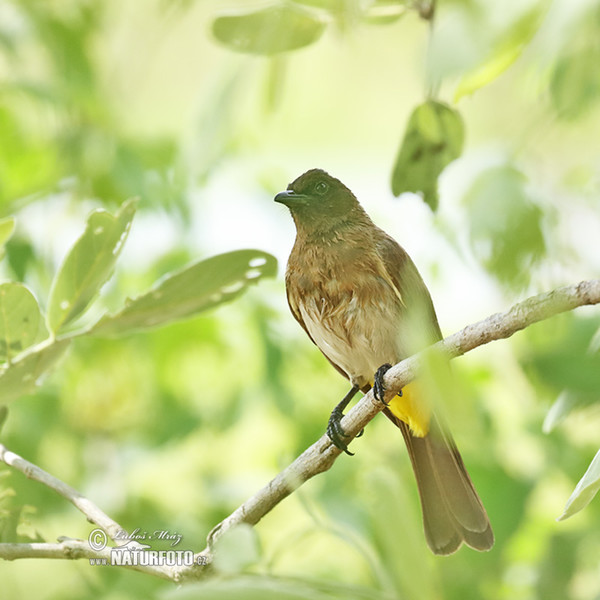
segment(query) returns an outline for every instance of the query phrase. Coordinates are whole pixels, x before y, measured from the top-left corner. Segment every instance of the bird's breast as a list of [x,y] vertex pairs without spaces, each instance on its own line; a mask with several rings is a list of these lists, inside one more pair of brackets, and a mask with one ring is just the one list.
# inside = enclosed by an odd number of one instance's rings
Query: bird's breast
[[364,256],[354,253],[351,257],[338,255],[334,260],[325,252],[311,254],[304,252],[302,262],[291,260],[286,277],[286,284],[290,302],[296,309],[312,339],[322,352],[345,372],[351,380],[361,386],[372,382],[373,374],[382,363],[399,361],[398,321],[400,314],[400,304],[396,293],[384,279],[378,275],[376,266]]

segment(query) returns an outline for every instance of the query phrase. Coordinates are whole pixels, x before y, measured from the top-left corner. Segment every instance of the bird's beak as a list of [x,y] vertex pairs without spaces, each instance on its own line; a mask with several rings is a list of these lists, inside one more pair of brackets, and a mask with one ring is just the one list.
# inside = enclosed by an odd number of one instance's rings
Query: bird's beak
[[281,203],[289,207],[300,204],[305,204],[307,199],[307,195],[295,193],[293,190],[287,190],[277,194],[274,199],[275,202]]

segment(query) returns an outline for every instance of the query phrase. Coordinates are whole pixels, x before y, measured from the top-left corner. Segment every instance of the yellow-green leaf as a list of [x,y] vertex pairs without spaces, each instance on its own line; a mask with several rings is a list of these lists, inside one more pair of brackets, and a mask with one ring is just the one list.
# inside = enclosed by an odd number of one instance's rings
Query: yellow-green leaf
[[22,396],[33,392],[39,384],[40,378],[52,368],[70,344],[70,340],[61,340],[49,345],[43,346],[38,349],[34,346],[29,352],[25,352],[9,365],[0,370],[0,403],[6,403]]
[[51,331],[56,333],[83,313],[112,274],[114,267],[128,234],[135,211],[135,201],[131,200],[123,205],[115,217],[104,210],[96,210],[89,216],[85,231],[71,249],[55,277],[50,294],[48,310],[48,325]]
[[438,201],[437,180],[444,168],[461,154],[464,141],[464,125],[459,113],[447,105],[434,100],[429,100],[416,108],[411,115],[399,151],[392,174],[392,193],[397,196],[405,192],[422,193],[424,200],[434,211],[437,207]]
[[0,284],[0,362],[9,362],[18,354],[36,342],[39,338],[40,326],[43,320],[38,304],[32,293],[23,284],[12,282]]
[[245,53],[264,55],[270,55],[293,50],[306,46],[315,42],[320,38],[325,28],[325,23],[318,18],[314,13],[295,5],[289,4],[281,4],[251,11],[242,11],[221,16],[216,18],[212,25],[212,33],[218,41],[233,50]]
[[6,218],[0,219],[0,247],[4,246],[13,234],[15,226],[15,219],[12,217],[8,217]]
[[273,256],[259,250],[239,250],[212,257],[193,264],[175,273],[169,274],[157,283],[149,292],[129,301],[119,313],[103,317],[91,330],[92,334],[113,336],[158,326],[177,320],[186,318],[229,301],[239,296],[250,285],[265,277],[274,277],[277,269],[277,261]]
[[10,238],[14,232],[15,224],[15,219],[12,217],[7,217],[9,218],[0,219],[0,259],[4,258],[5,251],[4,247],[6,243]]
[[563,513],[557,520],[564,520],[572,516],[587,506],[594,497],[600,488],[600,451],[598,451],[584,475],[578,483],[575,489],[566,504]]
[[470,238],[474,254],[482,265],[504,284],[519,289],[529,284],[532,268],[543,256],[546,249],[542,226],[543,213],[539,206],[530,195],[524,174],[508,163],[491,167],[478,175],[463,197],[470,217]]
[[409,2],[394,0],[373,0],[365,9],[363,16],[363,20],[367,23],[375,25],[386,25],[396,23],[398,20],[409,12]]
[[561,55],[552,72],[550,84],[550,93],[553,106],[558,116],[563,119],[575,119],[583,115],[590,109],[597,104],[600,96],[600,71],[598,67],[600,60],[600,45],[596,43],[584,48]]
[[515,22],[511,24],[504,35],[500,36],[494,45],[491,53],[485,61],[463,76],[456,89],[454,98],[456,102],[464,96],[471,94],[494,80],[505,71],[517,60],[540,26],[542,18],[545,13],[545,7],[543,3],[534,7]]

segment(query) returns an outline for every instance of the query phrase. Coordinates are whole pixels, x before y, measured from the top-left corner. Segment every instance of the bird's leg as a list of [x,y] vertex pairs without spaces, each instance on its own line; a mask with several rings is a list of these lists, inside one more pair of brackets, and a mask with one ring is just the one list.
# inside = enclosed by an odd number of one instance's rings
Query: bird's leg
[[[393,366],[387,362],[379,367],[374,376],[374,380],[373,391],[375,398],[381,402],[387,407],[390,403],[385,402],[385,393],[386,389],[384,384],[383,379],[388,370]],[[401,389],[397,396],[402,396],[402,391]]]
[[347,445],[342,438],[350,437],[344,431],[341,425],[341,419],[344,417],[343,412],[349,403],[359,390],[359,386],[355,384],[339,403],[333,410],[329,418],[327,428],[327,434],[335,446],[349,455],[354,455],[348,449]]

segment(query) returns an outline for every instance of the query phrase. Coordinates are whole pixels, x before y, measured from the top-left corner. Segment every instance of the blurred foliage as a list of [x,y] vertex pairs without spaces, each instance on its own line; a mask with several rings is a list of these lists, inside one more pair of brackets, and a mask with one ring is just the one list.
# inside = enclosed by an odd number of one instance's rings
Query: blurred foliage
[[521,358],[521,363],[525,371],[538,385],[546,388],[557,400],[548,414],[552,418],[551,423],[547,417],[545,425],[548,432],[562,421],[574,408],[583,408],[592,406],[598,402],[600,386],[600,349],[597,344],[597,333],[600,329],[600,318],[594,317],[583,319],[569,314],[553,319],[550,325],[540,325],[530,328],[527,333],[528,345]]
[[294,50],[314,43],[323,33],[325,25],[314,17],[310,13],[291,4],[283,4],[279,6],[272,6],[252,12],[218,17],[213,24],[213,33],[215,38],[230,48],[237,51],[262,55],[269,55]]
[[[4,81],[0,87],[0,135],[4,149],[0,158],[0,204],[7,213],[13,203],[29,195],[50,192],[66,187],[81,196],[91,196],[111,203],[123,201],[126,197],[143,194],[145,200],[162,204],[168,198],[179,204],[181,191],[176,184],[176,155],[172,143],[163,139],[131,140],[122,129],[116,119],[100,78],[100,74],[93,56],[95,37],[103,24],[107,6],[103,3],[77,2],[57,3],[33,2],[4,2],[3,10],[7,12],[16,31],[6,30],[5,43],[0,49],[5,55]],[[39,65],[31,66],[28,56],[32,50],[38,52]]]
[[455,100],[459,100],[462,96],[469,95],[486,85],[492,82],[514,63],[520,56],[538,30],[549,6],[547,2],[539,2],[530,7],[512,23],[491,40],[491,47],[488,56],[485,61],[463,76],[456,89]]
[[523,287],[528,284],[530,277],[530,269],[540,261],[545,251],[545,244],[542,227],[543,212],[530,196],[526,188],[526,177],[511,164],[488,168],[476,178],[464,196],[464,201],[471,218],[469,231],[471,244],[478,259],[489,272],[497,277],[503,284],[519,287]]
[[392,193],[397,196],[404,192],[422,192],[424,201],[435,211],[438,205],[437,179],[446,166],[461,155],[464,139],[464,127],[459,113],[444,104],[430,100],[415,109],[409,120],[392,176]]
[[114,216],[103,210],[94,211],[88,218],[85,231],[77,241],[63,262],[53,282],[48,303],[48,325],[51,332],[55,335],[87,309],[89,305],[112,274],[115,265],[127,237],[135,211],[135,202],[128,201],[122,207],[118,214]]
[[583,476],[578,483],[573,493],[567,502],[563,513],[558,520],[563,520],[575,514],[587,506],[595,496],[600,488],[600,450],[594,458]]
[[[449,329],[508,306],[517,296],[598,275],[600,171],[596,132],[600,126],[598,67],[600,13],[594,0],[516,1],[294,0],[275,2],[159,0],[145,2],[9,0],[0,3],[0,217],[0,244],[4,252],[0,290],[0,395],[11,409],[1,431],[4,444],[86,494],[126,528],[183,534],[179,549],[200,550],[210,529],[323,433],[328,413],[348,387],[299,330],[287,311],[282,282],[267,281],[293,241],[289,215],[277,214],[268,200],[305,166],[337,169],[372,214],[376,197],[384,197],[384,228],[403,234]],[[183,588],[124,570],[93,567],[83,561],[19,561],[0,565],[4,596],[48,598],[198,597],[221,598],[502,599],[591,600],[600,596],[598,573],[600,504],[596,499],[570,521],[555,523],[581,476],[570,510],[591,499],[598,486],[597,468],[587,470],[599,447],[598,316],[592,309],[553,319],[455,363],[453,391],[444,398],[458,444],[494,525],[497,546],[485,555],[464,549],[447,559],[431,556],[423,538],[418,498],[402,441],[383,419],[376,419],[355,444],[355,458],[341,458],[330,472],[307,483],[252,530],[242,528],[221,546],[217,577]],[[6,542],[87,537],[92,527],[57,495],[6,467],[0,467],[0,540]],[[169,548],[169,542],[153,540],[153,548]],[[437,227],[444,223],[450,251]]]
[[558,116],[565,119],[575,119],[593,107],[600,95],[600,74],[597,66],[600,59],[600,6],[593,7],[581,22],[577,36],[570,47],[557,60],[551,76],[550,91],[553,103]]
[[85,312],[109,278],[125,242],[135,213],[135,202],[127,201],[115,216],[104,210],[96,210],[89,215],[85,230],[70,250],[53,280],[48,303],[47,328],[36,299],[24,285],[15,282],[0,284],[0,402],[6,402],[33,391],[42,375],[53,366],[67,348],[72,338],[87,335],[121,335],[158,326],[176,320],[190,317],[236,298],[252,284],[264,277],[273,277],[276,273],[277,259],[264,252],[253,250],[236,251],[219,255],[190,265],[173,274],[168,274],[147,293],[126,303],[125,307],[115,315],[104,315],[96,324],[57,339],[57,333],[64,333],[63,328]]
[[276,258],[257,250],[241,250],[220,255],[196,263],[163,278],[147,293],[132,300],[117,314],[103,317],[90,331],[95,335],[119,335],[165,324],[178,319],[187,318],[236,298],[252,283],[263,277],[275,277],[277,270]]

